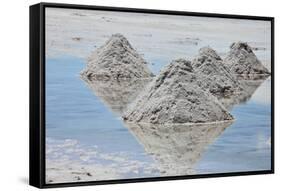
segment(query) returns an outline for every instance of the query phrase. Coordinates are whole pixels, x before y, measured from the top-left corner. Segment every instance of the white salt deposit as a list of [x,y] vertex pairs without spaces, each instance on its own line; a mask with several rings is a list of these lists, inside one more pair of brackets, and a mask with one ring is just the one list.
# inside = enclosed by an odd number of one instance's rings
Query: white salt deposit
[[110,38],[105,44],[96,50],[90,55],[86,69],[81,72],[81,75],[86,77],[89,79],[99,79],[103,80],[112,79],[121,79],[142,78],[146,78],[154,76],[149,70],[146,62],[134,49],[129,42],[123,35],[119,34],[113,34]]
[[143,176],[149,176],[150,174],[154,174],[158,172],[156,165],[150,162],[141,161],[135,160],[130,157],[129,153],[123,153],[119,152],[115,153],[105,153],[100,151],[98,147],[94,146],[94,145],[88,148],[86,148],[82,145],[76,140],[70,139],[62,140],[58,140],[47,138],[46,151],[46,182],[51,184],[53,183],[76,182],[103,180],[121,179],[126,174],[130,173],[132,177],[137,177],[141,176],[138,171],[144,171]]
[[243,86],[239,82],[235,76],[231,74],[230,70],[226,67],[222,61],[221,57],[216,53],[216,51],[209,47],[204,47],[199,50],[199,54],[192,60],[192,65],[198,77],[198,82],[199,86],[208,91],[218,98],[218,99],[228,97],[235,95],[241,94],[243,90]]
[[236,42],[238,43],[234,43],[230,46],[230,50],[224,60],[224,62],[230,69],[232,73],[237,75],[239,78],[247,80],[251,80],[262,79],[267,77],[271,74],[268,70],[261,62],[256,56],[252,49],[247,43],[243,42]]

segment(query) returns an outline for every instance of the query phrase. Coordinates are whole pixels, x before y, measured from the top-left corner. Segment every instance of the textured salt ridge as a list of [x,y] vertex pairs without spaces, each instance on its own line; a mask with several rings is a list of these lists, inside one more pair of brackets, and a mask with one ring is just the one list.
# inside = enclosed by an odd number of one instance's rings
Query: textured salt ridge
[[82,76],[86,77],[91,80],[99,80],[120,79],[145,78],[152,77],[153,75],[148,68],[147,63],[134,49],[129,42],[123,35],[119,34],[114,34],[106,43],[91,54],[88,60],[87,67],[81,73]]
[[237,75],[239,79],[250,80],[264,79],[270,75],[270,73],[267,68],[263,66],[263,65],[258,59],[254,53],[252,49],[247,43],[243,42],[236,42],[238,43],[234,43],[230,46],[230,50],[224,60],[225,65],[229,67],[232,73]]
[[214,50],[209,47],[204,47],[199,50],[199,54],[194,58],[191,64],[194,69],[195,73],[199,76],[198,81],[199,86],[206,90],[207,90],[219,99],[229,97],[236,95],[242,94],[244,90],[242,84],[240,84],[236,76],[232,75],[229,69],[223,63],[221,57],[217,54],[215,50]]
[[219,121],[230,120],[234,119],[231,115],[212,94],[207,91],[204,91],[198,84],[198,79],[189,61],[183,59],[179,59],[173,61],[166,67],[159,74],[146,88],[143,92],[130,106],[127,112],[123,115],[123,119],[128,122],[147,123],[159,124],[168,123],[201,123]]
[[146,152],[150,154],[155,160],[158,164],[159,172],[160,170],[161,175],[183,175],[196,173],[194,168],[196,164],[203,154],[208,145],[212,143],[224,130],[232,124],[232,121],[225,122],[206,124],[192,124],[188,125],[180,124],[182,125],[174,124],[161,125],[147,124],[141,124],[125,123],[126,126],[130,131],[137,139],[143,146]]

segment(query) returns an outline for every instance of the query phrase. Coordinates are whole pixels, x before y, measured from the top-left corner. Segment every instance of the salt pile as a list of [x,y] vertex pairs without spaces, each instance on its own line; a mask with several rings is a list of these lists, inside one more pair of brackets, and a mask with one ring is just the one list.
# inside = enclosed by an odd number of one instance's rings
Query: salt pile
[[231,48],[228,54],[224,60],[224,63],[230,68],[231,72],[237,75],[240,79],[251,80],[261,79],[265,78],[270,75],[270,73],[267,68],[263,66],[263,65],[258,59],[254,53],[252,49],[247,43],[241,42],[236,42],[238,43],[234,43],[229,47]]
[[153,76],[151,72],[150,72],[148,68],[147,63],[134,49],[128,41],[123,35],[119,34],[114,34],[106,43],[95,51],[90,55],[86,69],[81,72],[81,75],[90,79],[106,80],[111,79],[122,79],[141,78],[145,78]]
[[215,50],[214,50],[209,47],[204,47],[199,50],[199,54],[192,60],[192,65],[198,77],[199,75],[198,82],[199,86],[206,90],[207,90],[219,99],[232,96],[236,94],[241,94],[243,88],[235,76],[231,74],[230,70],[223,64],[221,57],[217,54]]
[[149,84],[143,92],[130,106],[127,112],[123,115],[123,119],[128,122],[149,123],[157,124],[170,123],[199,123],[229,120],[234,119],[231,115],[212,94],[207,91],[204,91],[198,84],[198,79],[189,61],[183,59],[179,59],[174,61],[162,70],[158,76]]

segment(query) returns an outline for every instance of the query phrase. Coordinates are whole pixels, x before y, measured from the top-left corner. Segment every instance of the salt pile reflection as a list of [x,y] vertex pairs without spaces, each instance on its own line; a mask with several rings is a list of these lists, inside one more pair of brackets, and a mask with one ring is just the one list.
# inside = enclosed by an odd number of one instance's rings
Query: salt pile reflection
[[199,161],[206,148],[220,136],[226,128],[230,126],[233,123],[229,121],[228,122],[224,122],[205,124],[194,124],[182,125],[176,124],[162,125],[144,124],[140,124],[126,123],[125,125],[136,138],[143,146],[146,152],[152,156],[158,164],[158,168],[163,176],[181,175],[192,174],[196,173],[194,169],[195,164]]
[[[143,147],[147,154],[149,154],[155,161],[161,176],[170,176],[179,175],[196,174],[195,167],[209,146],[234,122],[232,121],[221,122],[194,124],[165,124],[158,125],[147,123],[124,123],[124,126],[135,136],[137,140]],[[153,79],[138,79],[122,80],[92,81],[85,79],[83,79],[96,96],[101,99],[106,106],[110,108],[113,112],[119,116],[121,116],[131,102],[135,100],[136,98],[151,81]],[[224,100],[220,100],[227,109],[231,110],[234,105],[247,102],[258,88],[265,80],[259,80],[257,81],[241,81],[246,91],[240,96],[225,98]]]
[[243,86],[244,91],[237,95],[224,98],[218,100],[224,105],[224,107],[229,110],[230,110],[234,107],[233,106],[247,102],[252,96],[255,92],[261,85],[265,80],[266,82],[266,77],[265,79],[257,80],[239,80],[239,81]]
[[105,81],[97,80],[90,80],[86,78],[83,78],[87,85],[94,93],[94,94],[102,100],[104,104],[117,114],[121,115],[126,109],[129,104],[133,101],[152,79],[152,78],[133,79],[123,80],[103,80]]

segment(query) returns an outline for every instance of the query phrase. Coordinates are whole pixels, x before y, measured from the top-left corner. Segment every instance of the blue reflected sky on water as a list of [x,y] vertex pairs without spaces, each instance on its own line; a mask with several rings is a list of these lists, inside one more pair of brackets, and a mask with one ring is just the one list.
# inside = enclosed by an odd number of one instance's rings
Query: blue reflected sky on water
[[[79,72],[83,69],[85,65],[84,61],[80,59],[67,57],[67,58],[59,57],[61,58],[47,59],[46,70],[46,121],[47,137],[58,140],[71,139],[78,140],[80,144],[86,147],[96,145],[100,151],[107,153],[118,152],[128,152],[134,160],[147,161],[153,162],[153,158],[145,152],[143,147],[123,124],[120,116],[110,110],[89,88],[79,77]],[[224,172],[255,170],[263,170],[270,169],[270,116],[270,101],[264,101],[266,96],[263,91],[258,90],[253,97],[246,103],[234,107],[231,112],[237,120],[221,134],[207,149],[202,155],[201,159],[196,164],[195,169],[197,173]],[[165,62],[160,62],[149,67],[156,73],[163,67]],[[270,80],[266,80],[261,87],[270,92]]]

